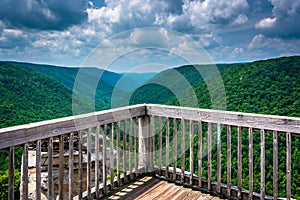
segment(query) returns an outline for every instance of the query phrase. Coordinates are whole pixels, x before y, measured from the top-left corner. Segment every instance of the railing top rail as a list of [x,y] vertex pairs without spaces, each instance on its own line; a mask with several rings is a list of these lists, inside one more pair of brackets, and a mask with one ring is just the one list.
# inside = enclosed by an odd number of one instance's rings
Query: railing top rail
[[210,123],[229,125],[238,127],[238,126],[247,128],[250,127],[254,129],[262,129],[272,131],[284,132],[288,132],[292,133],[296,135],[300,135],[300,118],[292,117],[279,116],[258,114],[247,113],[227,111],[204,109],[190,108],[186,107],[170,106],[151,104],[147,104],[147,115],[160,116],[165,117],[199,121]]
[[146,107],[144,103],[139,105],[129,106],[125,107],[96,112],[74,116],[44,121],[23,125],[11,127],[0,129],[0,150],[8,147],[20,145],[25,143],[56,136],[81,130],[115,122],[137,117],[142,116],[146,114]]
[[246,113],[194,108],[149,104],[140,104],[138,105],[130,106],[103,111],[96,112],[74,116],[17,126],[0,129],[0,149],[18,145],[38,140],[56,136],[81,130],[128,119],[145,115],[149,115],[190,120],[200,121],[208,123],[212,123],[243,127],[250,127],[254,129],[262,129],[272,131],[285,132],[289,132],[300,136],[300,118],[268,115]]

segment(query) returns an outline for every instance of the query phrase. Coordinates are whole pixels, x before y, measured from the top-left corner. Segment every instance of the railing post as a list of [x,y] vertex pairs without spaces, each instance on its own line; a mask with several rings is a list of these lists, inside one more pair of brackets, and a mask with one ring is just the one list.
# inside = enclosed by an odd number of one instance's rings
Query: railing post
[[153,166],[151,166],[151,152],[151,146],[150,127],[150,117],[147,115],[140,117],[139,120],[139,154],[140,152],[139,161],[139,168],[141,167],[145,169],[145,172],[150,172],[153,168]]

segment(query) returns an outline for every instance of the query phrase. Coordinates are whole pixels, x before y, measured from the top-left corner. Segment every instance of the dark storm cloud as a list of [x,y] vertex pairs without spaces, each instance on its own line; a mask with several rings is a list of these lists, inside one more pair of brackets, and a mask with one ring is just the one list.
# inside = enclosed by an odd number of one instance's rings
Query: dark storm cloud
[[300,27],[300,1],[298,0],[287,0],[283,1],[275,0],[269,0],[273,7],[272,11],[272,15],[267,18],[265,18],[260,21],[256,24],[256,29],[261,29],[264,34],[271,37],[276,37],[289,39],[296,38],[300,38],[300,33],[299,35]]
[[24,28],[44,30],[63,30],[70,26],[82,23],[83,21],[87,19],[86,6],[87,8],[87,1],[83,0],[22,0],[0,0],[0,19],[9,27]]

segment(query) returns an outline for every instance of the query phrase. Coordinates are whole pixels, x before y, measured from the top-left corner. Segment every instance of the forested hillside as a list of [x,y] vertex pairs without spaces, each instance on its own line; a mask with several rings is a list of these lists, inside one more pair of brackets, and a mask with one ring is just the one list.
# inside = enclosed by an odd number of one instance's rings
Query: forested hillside
[[[0,67],[0,128],[24,124],[40,121],[64,117],[72,115],[72,91],[68,89],[60,83],[44,75],[37,73],[31,72],[25,69],[1,62]],[[8,163],[8,156],[7,152],[0,152],[0,199],[7,199]],[[18,198],[19,192],[20,176],[20,172],[22,149],[18,147],[15,151],[15,180],[15,189],[16,193],[14,197]],[[85,110],[87,103],[77,98],[78,105],[73,105]]]
[[147,103],[158,103],[163,104],[170,100],[171,98],[175,96],[172,91],[171,92],[172,87],[179,87],[184,90],[193,87],[203,81],[203,73],[208,78],[214,75],[217,69],[220,73],[221,72],[228,68],[238,65],[239,64],[220,64],[216,65],[193,65],[195,66],[188,65],[172,69],[169,69],[161,72],[156,75],[151,79],[143,84],[143,86],[139,88],[135,91],[130,100],[130,104]]
[[[226,92],[226,98],[227,110],[245,112],[300,117],[300,56],[286,57],[235,65],[234,66],[228,65],[221,73]],[[163,86],[151,87],[149,95],[145,90],[145,86],[137,90],[132,98],[132,103],[139,103],[148,102],[155,103],[157,102],[172,105],[180,105],[174,94],[169,90]],[[298,137],[293,137],[292,146],[292,194],[293,198],[300,199],[300,141]],[[273,146],[272,134],[266,134],[266,193],[272,196],[273,184],[273,161],[272,144]],[[279,181],[278,183],[281,197],[285,197],[285,191],[286,187],[285,166],[286,153],[285,146],[285,135],[279,135],[279,172]],[[255,146],[254,144],[254,187],[255,191],[260,192],[260,134],[256,132],[254,135]],[[198,97],[199,108],[212,108],[209,92],[206,84],[200,79],[200,83],[194,85],[193,89]],[[248,166],[248,137],[247,133],[243,133],[243,166]],[[232,136],[233,162],[231,166],[237,166],[237,134],[233,132]],[[226,183],[226,155],[222,155],[222,181]],[[243,172],[243,187],[248,189],[248,173],[247,168]],[[236,167],[232,168],[233,184],[237,185],[237,172]],[[222,152],[226,152],[226,144],[227,140],[226,133],[222,137]],[[216,146],[213,149],[213,166],[216,166]],[[188,99],[192,97],[187,91],[183,96]],[[181,73],[184,74],[186,69],[179,67],[178,72],[181,68]],[[208,165],[204,157],[204,169]],[[186,163],[189,163],[188,153],[186,156]],[[204,177],[208,174],[204,170]],[[175,77],[168,77],[171,80]],[[215,173],[213,179],[216,180]],[[176,83],[176,78],[173,82]]]
[[[46,76],[23,69],[22,68],[3,63],[0,63],[0,92],[1,96],[0,101],[0,114],[1,118],[0,123],[0,128],[11,126],[34,122],[39,121],[56,118],[68,116],[72,115],[72,91],[68,89],[63,85],[56,81]],[[84,107],[83,102],[80,106]]]
[[[122,77],[123,74],[119,74],[101,69],[89,67],[84,67],[80,68],[76,67],[61,67],[49,65],[44,65],[27,63],[15,62],[6,62],[9,64],[30,70],[47,76],[58,82],[63,84],[70,90],[79,95],[85,102],[89,102],[90,105],[95,103],[95,107],[87,109],[87,112],[91,112],[96,109],[97,110],[102,110],[109,109],[111,104],[111,97],[113,92],[117,93],[125,90],[129,90],[133,87],[137,87],[137,83],[128,77]],[[122,84],[123,85],[118,85],[118,81],[122,78]]]
[[[56,68],[28,65],[22,67],[0,62],[0,127],[5,127],[72,115],[72,89],[79,69],[73,68]],[[226,93],[226,102],[227,110],[245,112],[278,115],[300,117],[300,56],[294,56],[240,64],[217,65],[222,77]],[[135,91],[131,97],[130,104],[145,103],[157,103],[173,105],[179,105],[175,95],[164,84],[158,85],[163,81],[170,81],[170,85],[179,86],[184,79],[193,89],[197,96],[199,107],[204,108],[211,108],[211,101],[207,87],[198,71],[191,66],[184,66],[162,72],[153,77],[149,82]],[[300,199],[300,139],[293,137],[292,146],[292,193],[294,198]],[[96,98],[96,110],[110,108],[110,98],[115,85],[121,77],[112,73],[111,79],[106,79],[97,89]],[[267,133],[266,138],[266,193],[272,195],[272,135]],[[279,182],[280,196],[285,196],[285,161],[286,157],[285,146],[285,135],[280,135],[279,140],[279,170],[283,171],[279,175]],[[0,153],[0,195],[5,194],[7,181],[7,155]],[[79,95],[73,105],[84,112],[92,106],[93,97],[83,98]],[[254,141],[258,144],[254,146],[254,170],[259,171],[260,167],[259,145],[260,141],[259,133],[254,133]],[[243,132],[243,166],[248,166],[247,134]],[[84,76],[90,81],[81,85],[89,92],[95,79],[88,79],[97,73],[94,70]],[[226,183],[226,158],[222,154],[222,181]],[[237,135],[233,132],[232,144],[233,156],[237,154]],[[254,178],[254,189],[259,192],[260,173],[255,173]],[[247,189],[248,175],[246,169],[243,173],[243,187]],[[226,134],[223,135],[222,142],[223,153],[226,150]],[[236,184],[237,169],[232,170],[233,184]],[[188,92],[182,91],[183,95],[188,101],[191,96]],[[237,166],[235,157],[232,165]],[[17,154],[21,156],[21,150],[17,150]],[[190,160],[186,154],[186,163]],[[17,171],[20,163],[16,163]],[[208,165],[205,160],[202,165]],[[19,186],[16,180],[16,188]]]

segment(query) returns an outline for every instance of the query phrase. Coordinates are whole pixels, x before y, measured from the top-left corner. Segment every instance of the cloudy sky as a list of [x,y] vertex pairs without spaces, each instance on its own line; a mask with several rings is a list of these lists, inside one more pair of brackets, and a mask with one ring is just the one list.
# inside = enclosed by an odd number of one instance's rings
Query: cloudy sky
[[[157,27],[175,31],[180,34],[190,38],[200,45],[215,63],[249,61],[289,55],[300,55],[300,0],[181,0],[67,0],[0,0],[0,60],[9,60],[70,66],[81,66],[95,48],[121,33],[130,30],[134,33],[136,28]],[[118,63],[116,71],[125,71],[126,65],[140,61],[141,66],[146,60],[145,66],[149,61],[145,57],[153,56],[152,61],[165,60],[164,65],[170,65],[174,66],[182,64],[182,59],[165,58],[171,55],[167,52],[155,50],[140,52],[132,52],[127,60]],[[117,47],[110,49],[118,51]],[[104,52],[102,57],[106,57]]]

